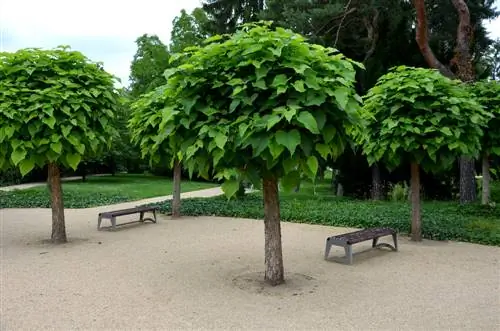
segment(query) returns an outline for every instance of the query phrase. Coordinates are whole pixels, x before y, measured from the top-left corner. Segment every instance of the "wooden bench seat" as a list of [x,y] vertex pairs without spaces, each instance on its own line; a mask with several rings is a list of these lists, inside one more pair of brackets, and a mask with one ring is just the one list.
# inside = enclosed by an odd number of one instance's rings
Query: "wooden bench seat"
[[[344,247],[347,261],[348,264],[352,264],[352,245],[358,243],[369,240],[372,240],[372,248],[387,247],[394,251],[398,251],[397,234],[395,230],[390,228],[370,228],[330,237],[326,238],[326,245],[324,258],[327,260],[332,246],[339,246]],[[392,234],[394,246],[387,243],[378,243],[378,238]]]
[[[97,229],[100,230],[104,228],[101,225],[102,219],[110,219],[112,229],[115,229],[117,225],[116,222],[116,217],[121,216],[130,215],[138,213],[140,214],[140,219],[137,221],[129,222],[120,224],[118,225],[123,225],[132,223],[148,221],[152,221],[153,223],[157,223],[156,212],[159,208],[158,206],[141,206],[137,207],[119,210],[105,212],[99,213],[98,218],[98,222]],[[144,214],[148,212],[153,213],[153,218],[144,218]]]

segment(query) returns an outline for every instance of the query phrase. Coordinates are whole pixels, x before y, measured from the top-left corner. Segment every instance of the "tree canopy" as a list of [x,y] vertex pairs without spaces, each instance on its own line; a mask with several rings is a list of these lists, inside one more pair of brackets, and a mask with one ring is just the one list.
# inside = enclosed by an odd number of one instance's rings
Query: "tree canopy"
[[419,68],[411,68],[402,66],[394,69],[380,78],[378,82],[366,95],[363,110],[363,115],[367,122],[362,134],[364,145],[363,149],[371,164],[382,159],[388,167],[393,168],[403,161],[416,162],[427,171],[436,171],[449,168],[459,155],[477,156],[481,148],[481,138],[489,116],[477,102],[472,94],[460,82],[448,79],[435,70]]
[[131,64],[130,85],[130,95],[135,98],[143,94],[151,91],[165,83],[165,79],[162,73],[170,66],[169,63],[170,53],[167,46],[155,35],[151,36],[146,34],[138,38],[136,42],[138,48]]
[[13,53],[0,53],[0,167],[17,166],[23,175],[28,173],[36,166],[43,167],[48,161],[76,169],[84,155],[97,154],[103,146],[107,145],[107,139],[113,132],[108,125],[113,119],[117,100],[114,88],[114,78],[103,70],[99,64],[93,63],[82,54],[63,47],[52,50],[23,49]]

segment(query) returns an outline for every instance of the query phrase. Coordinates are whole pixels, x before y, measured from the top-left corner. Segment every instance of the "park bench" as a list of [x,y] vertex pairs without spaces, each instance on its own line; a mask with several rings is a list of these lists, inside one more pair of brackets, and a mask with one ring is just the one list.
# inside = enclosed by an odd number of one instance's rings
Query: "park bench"
[[[99,213],[98,218],[98,224],[97,229],[100,230],[102,229],[101,225],[102,219],[110,219],[112,229],[116,229],[116,217],[121,216],[130,215],[138,213],[140,214],[140,219],[137,221],[129,222],[120,224],[118,225],[123,225],[133,223],[148,221],[152,221],[153,223],[157,223],[156,214],[157,209],[158,211],[159,206],[141,206],[139,207],[131,208],[119,210],[105,212]],[[144,218],[144,214],[148,212],[153,212],[153,218]]]
[[[325,261],[328,257],[332,246],[339,246],[344,247],[347,261],[348,264],[352,264],[353,257],[352,250],[352,245],[358,243],[369,240],[372,240],[372,248],[387,247],[394,251],[398,251],[397,236],[396,231],[390,228],[370,228],[349,233],[328,237],[326,240],[325,257],[324,255]],[[378,243],[378,238],[389,235],[393,236],[394,246],[387,243]]]

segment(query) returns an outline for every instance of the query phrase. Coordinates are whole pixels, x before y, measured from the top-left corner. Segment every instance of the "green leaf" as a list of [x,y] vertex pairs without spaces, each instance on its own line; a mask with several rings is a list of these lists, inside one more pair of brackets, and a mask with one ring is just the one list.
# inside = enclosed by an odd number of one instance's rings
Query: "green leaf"
[[273,139],[274,140],[270,140],[270,143],[268,147],[271,154],[273,158],[273,160],[276,160],[283,152],[285,148],[284,146],[278,143]]
[[20,161],[19,166],[18,166],[22,176],[24,177],[27,174],[33,170],[35,166],[35,162],[31,158],[29,159],[24,159]]
[[300,80],[297,81],[293,83],[293,87],[294,87],[296,91],[301,92],[301,93],[306,91],[305,87],[304,86],[304,81]]
[[59,140],[58,142],[52,142],[50,146],[51,150],[58,154],[61,154],[63,145],[62,144]]
[[43,117],[42,120],[42,122],[48,126],[49,126],[50,129],[54,129],[55,123],[56,125],[56,119],[55,121],[54,117]]
[[11,157],[11,159],[14,165],[16,166],[26,157],[27,153],[23,148],[19,149],[16,149],[12,152]]
[[316,157],[314,156],[309,156],[307,159],[307,165],[309,169],[313,175],[314,176],[316,176],[318,169],[318,161]]
[[298,116],[297,119],[303,126],[311,132],[315,134],[320,134],[316,120],[310,112],[306,111],[301,111]]
[[448,136],[452,136],[453,134],[450,129],[449,127],[442,127],[440,130],[442,133]]
[[81,161],[81,155],[79,154],[67,154],[66,157],[67,164],[74,170],[76,170],[78,166]]
[[345,109],[346,106],[349,100],[350,90],[346,88],[340,87],[336,89],[335,89],[333,93],[333,95],[341,108],[341,109]]
[[271,85],[272,87],[285,86],[288,80],[287,76],[283,74],[278,74],[274,79]]
[[218,131],[215,136],[215,141],[218,148],[223,149],[227,142],[228,138],[228,137],[219,131]]
[[281,187],[285,193],[289,193],[290,192],[300,184],[300,173],[297,171],[290,171],[292,172],[288,172],[281,178],[280,185]]
[[234,196],[239,189],[239,181],[233,180],[225,180],[221,187],[222,190],[226,196],[226,197],[230,198]]
[[267,130],[269,130],[273,127],[278,123],[281,121],[282,117],[280,115],[274,114],[270,116],[269,115],[267,122]]
[[330,156],[331,151],[329,146],[324,144],[318,143],[315,147],[318,152],[322,157],[325,161],[328,157],[329,154]]
[[289,150],[291,155],[293,156],[295,152],[297,146],[300,144],[301,140],[300,134],[298,130],[294,129],[288,132],[286,132],[281,130],[276,133],[276,141],[280,144],[284,146]]

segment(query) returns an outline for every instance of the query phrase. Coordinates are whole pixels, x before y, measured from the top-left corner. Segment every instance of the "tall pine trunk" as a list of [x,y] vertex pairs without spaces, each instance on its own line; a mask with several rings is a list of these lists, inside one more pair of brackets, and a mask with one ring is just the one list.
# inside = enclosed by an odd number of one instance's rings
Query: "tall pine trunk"
[[275,177],[263,178],[264,215],[265,241],[265,279],[270,285],[275,286],[284,283],[284,272],[282,252],[281,232],[280,221],[280,209],[278,187],[278,182]]
[[63,243],[67,242],[67,239],[65,225],[64,209],[62,191],[60,172],[58,165],[54,163],[50,163],[48,166],[48,183],[51,194],[52,222],[52,228],[51,241],[54,243]]
[[173,176],[173,188],[172,211],[172,218],[179,218],[180,216],[181,200],[181,179],[182,169],[180,161],[176,160],[174,163]]
[[420,176],[419,165],[413,161],[411,164],[411,192],[412,210],[411,233],[411,240],[416,241],[422,241],[421,232],[421,210],[420,187]]
[[381,187],[381,181],[380,170],[379,165],[375,164],[373,165],[372,166],[372,192],[371,192],[373,201],[374,200],[381,200],[382,196]]
[[476,201],[477,197],[476,191],[475,170],[475,163],[473,159],[466,157],[461,157],[459,163],[460,161],[460,203],[463,204],[470,203]]
[[484,153],[482,159],[482,199],[481,201],[483,205],[485,205],[489,203],[490,197],[490,170],[489,157],[488,153]]

